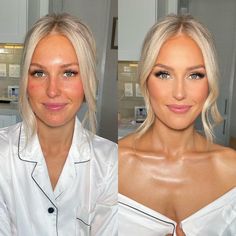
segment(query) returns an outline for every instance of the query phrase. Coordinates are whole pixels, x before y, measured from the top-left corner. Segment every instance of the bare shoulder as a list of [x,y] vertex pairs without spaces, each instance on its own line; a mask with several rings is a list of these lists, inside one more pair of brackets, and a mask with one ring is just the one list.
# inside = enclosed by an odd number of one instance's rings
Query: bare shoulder
[[134,148],[134,144],[135,134],[131,134],[123,138],[118,141],[119,158],[119,162],[128,161],[126,160],[132,158],[135,154]]
[[126,136],[120,139],[119,138],[118,144],[119,148],[127,148],[132,147],[133,142],[135,134],[130,134]]
[[231,168],[233,167],[236,171],[236,151],[234,149],[227,147],[216,144],[213,144],[211,149],[213,154],[217,161],[226,166],[227,167]]
[[119,155],[123,155],[122,156],[126,154],[126,153],[133,152],[133,148],[134,144],[135,134],[131,134],[127,136],[126,136],[118,141],[119,153]]

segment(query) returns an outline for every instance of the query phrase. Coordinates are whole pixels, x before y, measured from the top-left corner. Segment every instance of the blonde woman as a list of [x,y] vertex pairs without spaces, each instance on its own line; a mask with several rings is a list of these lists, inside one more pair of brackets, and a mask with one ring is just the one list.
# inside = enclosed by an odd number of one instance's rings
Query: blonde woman
[[[213,42],[210,34],[204,26],[190,16],[182,16],[170,15],[152,27],[145,39],[142,50],[139,68],[139,78],[147,109],[147,118],[136,132],[120,140],[119,145],[119,229],[120,235],[156,236],[171,235],[190,235],[225,236],[236,235],[236,152],[230,149],[213,143],[213,124],[218,122],[221,118],[216,105],[218,90],[217,83],[219,74]],[[205,135],[201,134],[194,128],[194,122],[201,113]]]
[[[55,235],[59,236],[70,235],[116,235],[117,231],[116,223],[117,201],[117,149],[115,144],[95,135],[95,101],[96,89],[95,66],[95,45],[93,37],[87,26],[75,18],[66,14],[60,15],[48,15],[39,20],[27,34],[23,56],[20,96],[20,109],[23,121],[11,127],[0,129],[0,235],[22,235],[29,236]],[[87,123],[90,127],[91,131],[86,130],[77,118],[77,114],[84,100],[88,105]]]

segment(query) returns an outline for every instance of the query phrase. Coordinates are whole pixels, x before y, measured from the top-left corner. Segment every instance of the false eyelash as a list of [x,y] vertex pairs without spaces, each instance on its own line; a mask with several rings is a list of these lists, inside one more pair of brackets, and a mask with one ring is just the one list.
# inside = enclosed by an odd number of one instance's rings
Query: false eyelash
[[163,79],[167,79],[169,78],[164,78],[161,76],[166,76],[166,77],[170,76],[169,72],[165,71],[159,71],[153,74],[158,78]]
[[202,79],[206,76],[205,75],[204,73],[197,72],[195,73],[190,74],[190,76],[194,75],[198,77],[197,79]]

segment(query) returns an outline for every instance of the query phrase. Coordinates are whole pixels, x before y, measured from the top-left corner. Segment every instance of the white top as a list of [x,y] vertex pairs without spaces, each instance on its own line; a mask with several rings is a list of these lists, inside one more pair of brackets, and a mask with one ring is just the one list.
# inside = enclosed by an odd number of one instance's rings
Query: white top
[[54,191],[52,189],[46,165],[38,139],[36,135],[24,149],[25,139],[24,126],[20,123],[0,130],[0,236],[7,236],[86,236],[84,235],[110,236],[117,235],[117,145],[109,141],[97,136],[89,136],[89,132],[83,128],[78,120],[76,120],[72,144],[66,161],[60,177]]
[[[184,231],[187,236],[236,236],[236,188],[234,188],[211,203],[201,209],[181,222]],[[164,236],[168,234],[172,234],[176,235],[175,232],[176,222],[161,214],[129,198],[120,194],[118,195],[119,207],[118,219],[119,225],[119,236]]]

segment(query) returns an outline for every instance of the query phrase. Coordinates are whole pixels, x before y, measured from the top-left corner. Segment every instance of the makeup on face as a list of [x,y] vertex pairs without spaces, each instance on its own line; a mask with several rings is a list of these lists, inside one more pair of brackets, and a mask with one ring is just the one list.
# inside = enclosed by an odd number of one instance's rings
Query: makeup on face
[[156,62],[147,80],[147,84],[151,105],[156,117],[156,121],[161,120],[161,123],[176,129],[182,129],[189,126],[198,116],[201,112],[208,95],[208,81],[203,56],[201,50],[193,39],[185,35],[179,35],[167,40],[162,46],[157,57]]

